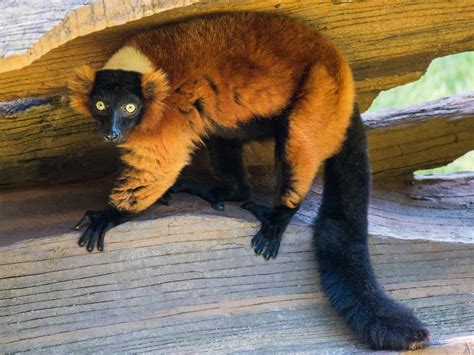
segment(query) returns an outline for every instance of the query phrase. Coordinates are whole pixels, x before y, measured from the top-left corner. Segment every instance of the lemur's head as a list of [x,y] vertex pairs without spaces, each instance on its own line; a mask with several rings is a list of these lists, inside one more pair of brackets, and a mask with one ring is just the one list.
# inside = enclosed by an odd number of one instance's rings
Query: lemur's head
[[[99,133],[105,142],[124,143],[129,133],[138,128],[146,130],[155,125],[160,119],[160,115],[163,108],[163,99],[167,96],[168,84],[165,73],[152,67],[148,59],[143,57],[141,53],[134,50],[130,59],[130,50],[125,51],[126,56],[124,57],[123,49],[113,56],[102,70],[95,71],[87,66],[78,68],[75,73],[75,77],[70,81],[69,85],[73,93],[70,105],[77,111],[92,116],[97,122],[99,126]],[[116,55],[121,54],[118,59]]]

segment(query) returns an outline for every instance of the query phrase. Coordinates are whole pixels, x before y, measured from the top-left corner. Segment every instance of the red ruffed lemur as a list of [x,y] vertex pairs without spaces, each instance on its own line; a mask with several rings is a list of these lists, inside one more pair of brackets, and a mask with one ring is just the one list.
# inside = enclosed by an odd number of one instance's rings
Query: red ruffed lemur
[[[212,15],[169,24],[139,34],[131,39],[111,57],[102,69],[95,72],[88,66],[78,69],[70,85],[73,92],[71,104],[74,109],[92,117],[98,122],[103,140],[118,144],[124,166],[106,205],[102,211],[87,211],[75,229],[87,228],[78,242],[92,252],[95,245],[103,251],[105,232],[120,223],[125,215],[141,212],[158,200],[168,198],[168,193],[184,191],[195,194],[210,202],[215,209],[223,210],[224,201],[247,201],[250,193],[242,158],[242,145],[250,141],[274,138],[277,181],[275,202],[273,208],[248,202],[241,205],[261,220],[261,227],[251,242],[256,253],[268,258],[276,257],[283,232],[307,193],[318,170],[324,165],[324,189],[321,206],[314,224],[314,238],[322,286],[333,306],[359,337],[377,349],[417,349],[429,343],[429,332],[410,310],[387,296],[377,282],[369,259],[367,218],[370,187],[370,175],[365,132],[354,98],[354,83],[348,62],[331,43],[301,24],[287,18],[265,14],[241,13]],[[214,185],[178,179],[180,172],[190,162],[192,154],[200,144],[206,144],[218,183]]]

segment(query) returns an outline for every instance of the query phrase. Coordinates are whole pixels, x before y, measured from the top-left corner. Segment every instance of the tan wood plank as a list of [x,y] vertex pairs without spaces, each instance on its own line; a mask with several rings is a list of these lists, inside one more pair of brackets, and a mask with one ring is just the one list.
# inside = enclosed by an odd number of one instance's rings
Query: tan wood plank
[[404,108],[365,113],[363,116],[364,122],[368,130],[368,137],[372,172],[376,179],[404,176],[410,179],[414,171],[445,165],[474,148],[474,92],[465,93]]
[[[253,352],[264,353],[287,352],[328,353],[367,352],[329,307],[319,288],[309,224],[318,207],[320,187],[315,185],[303,208],[286,233],[279,256],[270,262],[256,256],[250,248],[250,238],[259,226],[252,217],[233,203],[227,203],[225,212],[216,212],[199,199],[185,194],[175,195],[172,207],[155,206],[139,217],[114,229],[107,235],[106,252],[90,254],[77,246],[78,233],[68,231],[86,208],[97,208],[103,205],[110,181],[99,181],[92,184],[65,185],[61,187],[13,190],[0,192],[0,314],[0,352],[116,352],[137,351],[188,352]],[[414,308],[416,312],[431,328],[435,347],[430,350],[437,354],[462,352],[474,346],[474,249],[473,178],[465,175],[463,180],[449,179],[435,185],[426,183],[386,188],[375,186],[371,207],[371,253],[379,280],[393,297]],[[267,199],[265,183],[256,199]],[[421,222],[425,235],[414,230]],[[426,198],[434,195],[441,203]],[[433,230],[439,230],[446,235],[437,235]]]

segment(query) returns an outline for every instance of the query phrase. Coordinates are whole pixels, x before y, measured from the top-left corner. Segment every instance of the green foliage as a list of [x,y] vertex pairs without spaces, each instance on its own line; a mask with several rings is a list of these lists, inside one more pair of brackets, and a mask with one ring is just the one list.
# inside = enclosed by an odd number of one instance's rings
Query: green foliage
[[[425,101],[437,99],[451,95],[474,90],[474,52],[466,52],[458,54],[436,59],[432,62],[424,76],[419,80],[381,93],[374,101],[369,110],[374,111],[392,108],[399,108],[421,103]],[[445,173],[465,171],[474,171],[474,151],[471,151],[453,162],[444,167],[434,169],[417,171],[416,174],[441,173]]]
[[391,108],[397,108],[404,107],[464,92],[474,90],[474,52],[467,52],[436,59],[431,63],[426,73],[420,80],[383,92],[375,99],[368,111],[374,111]]
[[442,174],[454,172],[463,172],[474,171],[474,151],[470,151],[461,157],[457,159],[451,163],[445,166],[433,169],[424,170],[416,171],[415,174]]

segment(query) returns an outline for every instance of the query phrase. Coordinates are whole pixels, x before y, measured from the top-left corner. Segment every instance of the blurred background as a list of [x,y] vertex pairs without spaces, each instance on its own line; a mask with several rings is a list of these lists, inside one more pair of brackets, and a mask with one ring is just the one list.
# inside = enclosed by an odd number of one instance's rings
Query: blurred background
[[[474,91],[474,52],[466,52],[458,54],[435,59],[430,65],[425,75],[420,80],[381,93],[374,101],[369,111],[377,111],[392,108],[398,108],[420,103],[428,100],[432,100],[468,91]],[[471,151],[446,166],[428,170],[421,170],[414,173],[416,174],[431,174],[457,172],[474,171],[474,151]]]

